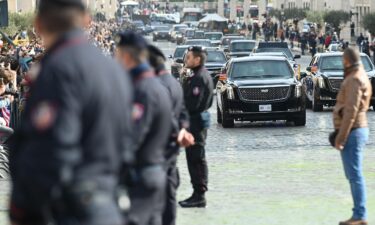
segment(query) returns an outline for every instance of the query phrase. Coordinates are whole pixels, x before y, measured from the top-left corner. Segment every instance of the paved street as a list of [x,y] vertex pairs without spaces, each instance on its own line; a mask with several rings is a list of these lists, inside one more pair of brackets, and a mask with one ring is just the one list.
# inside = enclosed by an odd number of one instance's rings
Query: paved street
[[[211,107],[212,125],[208,135],[207,154],[209,169],[209,178],[208,207],[204,209],[178,209],[178,225],[317,225],[335,225],[340,220],[348,219],[351,215],[351,208],[352,202],[349,190],[349,186],[344,177],[339,153],[328,145],[328,134],[332,129],[331,109],[327,109],[319,114],[308,110],[306,127],[295,127],[284,122],[240,123],[231,129],[223,129],[216,121],[216,107]],[[375,224],[375,112],[369,111],[369,117],[371,132],[370,141],[365,154],[365,175],[367,180],[368,196],[369,224]],[[191,195],[191,188],[184,154],[181,154],[179,164],[181,180],[181,185],[178,195],[179,201]],[[9,186],[7,181],[0,181],[0,210],[6,208]],[[165,42],[158,42],[158,46],[162,48],[166,55],[171,55],[176,45]],[[308,64],[310,57],[304,56],[300,61],[303,69]],[[0,224],[6,224],[6,213],[2,211],[0,219]]]

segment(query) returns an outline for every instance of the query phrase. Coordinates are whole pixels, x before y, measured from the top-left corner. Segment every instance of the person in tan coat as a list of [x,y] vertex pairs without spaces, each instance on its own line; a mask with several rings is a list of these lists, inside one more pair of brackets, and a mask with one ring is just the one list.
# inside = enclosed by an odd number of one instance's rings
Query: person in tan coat
[[337,135],[335,139],[335,148],[340,151],[342,159],[345,175],[349,182],[354,204],[353,213],[352,217],[348,220],[344,222],[340,222],[339,225],[367,225],[366,200],[366,193],[365,182],[362,170],[363,155],[363,151],[369,136],[368,122],[366,114],[369,108],[370,101],[372,94],[372,88],[368,77],[360,61],[360,57],[358,51],[351,48],[345,50],[343,58],[344,70],[344,80],[337,97],[337,101],[333,113],[333,120]]

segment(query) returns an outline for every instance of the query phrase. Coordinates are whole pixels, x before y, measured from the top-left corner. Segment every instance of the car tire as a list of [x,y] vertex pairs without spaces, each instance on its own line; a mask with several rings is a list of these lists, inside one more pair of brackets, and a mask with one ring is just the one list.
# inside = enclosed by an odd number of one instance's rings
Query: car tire
[[222,123],[222,116],[219,106],[217,106],[217,123],[220,124]]
[[222,119],[222,123],[221,123],[223,128],[233,128],[234,126],[234,119],[229,117],[226,113],[226,110],[224,105],[224,101],[222,101],[222,109],[221,113]]
[[296,116],[296,119],[295,117],[294,121],[295,126],[305,126],[306,124],[306,110],[302,110],[304,111],[300,112],[298,116]]
[[319,102],[317,94],[315,89],[314,88],[313,99],[312,104],[312,108],[314,112],[319,112],[323,111],[323,104],[322,104]]

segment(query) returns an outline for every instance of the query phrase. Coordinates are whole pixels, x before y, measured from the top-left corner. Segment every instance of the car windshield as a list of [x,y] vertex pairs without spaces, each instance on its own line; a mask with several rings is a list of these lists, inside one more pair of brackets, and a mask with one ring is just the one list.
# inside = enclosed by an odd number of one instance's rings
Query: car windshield
[[257,61],[252,61],[238,62],[234,63],[232,67],[230,76],[234,79],[260,79],[258,78],[268,79],[293,78],[293,71],[290,66],[288,62],[284,61],[264,60],[259,60]]
[[231,51],[234,52],[252,51],[254,49],[255,45],[255,43],[251,42],[239,42],[237,43],[231,43]]
[[222,45],[226,45],[225,46],[229,45],[230,42],[234,40],[242,40],[244,39],[239,37],[237,38],[224,38],[222,42]]
[[155,27],[155,30],[158,31],[169,31],[169,28],[165,26],[161,27]]
[[216,34],[212,33],[214,34],[206,34],[203,36],[207,39],[212,40],[221,40],[221,39],[223,35],[218,33]]
[[[327,71],[344,71],[343,62],[342,56],[329,56],[322,58],[320,68],[322,72]],[[368,57],[366,56],[361,56],[361,60],[363,65],[366,72],[373,70],[373,66]]]
[[223,52],[209,51],[208,50],[207,60],[205,61],[210,62],[214,62],[223,63],[223,65],[226,61],[226,58]]
[[144,26],[143,22],[139,21],[134,21],[133,24],[137,27],[139,27]]
[[188,48],[178,48],[175,50],[174,57],[175,58],[183,58],[183,56],[185,52],[187,49]]
[[291,52],[288,48],[258,48],[256,51],[256,53],[267,52],[282,52],[287,56],[289,60],[293,60],[294,58],[293,59],[293,54]]
[[174,31],[180,31],[187,28],[187,26],[176,26],[174,29]]
[[188,37],[193,37],[195,32],[193,31],[195,30],[188,30],[185,32],[185,36]]
[[202,32],[195,32],[194,37],[195,38],[197,38],[201,39],[205,38],[204,35],[204,33]]
[[188,41],[187,40],[186,45],[195,46],[200,46],[209,47],[211,46],[211,42],[205,41],[198,41],[190,40],[192,41]]

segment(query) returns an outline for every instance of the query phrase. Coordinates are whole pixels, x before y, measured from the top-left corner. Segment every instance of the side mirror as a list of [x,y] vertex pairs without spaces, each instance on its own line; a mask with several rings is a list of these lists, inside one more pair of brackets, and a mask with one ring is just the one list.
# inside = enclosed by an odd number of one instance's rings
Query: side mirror
[[169,55],[168,58],[171,59],[174,57],[171,55]]
[[224,52],[227,53],[229,52],[229,49],[228,48],[224,48]]
[[177,63],[183,64],[184,63],[183,59],[177,59],[176,62]]
[[306,71],[311,72],[311,66],[308,66],[306,69]]
[[301,57],[301,55],[296,55],[295,54],[294,59],[300,59]]

